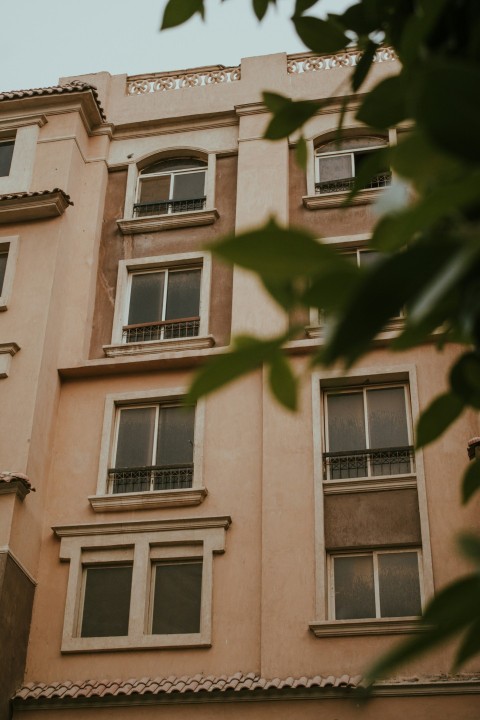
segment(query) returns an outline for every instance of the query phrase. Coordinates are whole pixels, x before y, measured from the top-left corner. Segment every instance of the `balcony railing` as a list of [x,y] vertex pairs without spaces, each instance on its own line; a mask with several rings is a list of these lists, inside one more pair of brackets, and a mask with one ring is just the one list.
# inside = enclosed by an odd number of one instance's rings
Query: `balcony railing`
[[195,337],[199,335],[200,320],[199,316],[187,318],[180,318],[171,320],[128,325],[123,327],[122,336],[123,343],[130,343],[191,337]]
[[409,446],[376,449],[344,451],[340,452],[329,452],[323,453],[324,478],[330,480],[406,474],[414,473],[414,446]]
[[[315,194],[326,194],[344,191],[350,191],[353,187],[355,180],[354,176],[349,178],[346,178],[315,183]],[[391,185],[391,172],[383,172],[385,173],[380,173],[373,177],[371,181],[361,189],[371,189],[382,188]]]
[[182,464],[126,468],[112,468],[108,470],[108,491],[112,494],[135,492],[147,492],[152,491],[191,488],[193,479],[193,463],[186,463]]
[[204,197],[181,200],[172,200],[166,201],[134,204],[133,211],[134,217],[141,217],[179,213],[205,209],[206,197]]

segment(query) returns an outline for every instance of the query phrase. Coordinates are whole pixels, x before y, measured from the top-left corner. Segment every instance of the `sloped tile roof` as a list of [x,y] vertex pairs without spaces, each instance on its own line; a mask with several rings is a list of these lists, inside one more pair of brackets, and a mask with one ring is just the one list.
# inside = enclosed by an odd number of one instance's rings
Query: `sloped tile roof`
[[50,195],[54,193],[60,193],[68,204],[73,205],[74,204],[69,195],[59,188],[55,188],[52,190],[35,191],[27,192],[20,192],[16,193],[0,194],[0,201],[7,200],[21,199],[24,198],[40,196]]
[[310,689],[353,689],[359,685],[360,676],[352,677],[345,675],[338,677],[331,676],[325,677],[319,676],[281,679],[277,677],[269,680],[254,673],[243,674],[239,672],[230,676],[207,676],[197,675],[190,677],[147,678],[123,680],[102,680],[73,682],[69,681],[48,683],[29,683],[20,688],[14,697],[15,704],[27,703],[31,704],[48,701],[55,702],[78,700],[97,700],[101,698],[140,697],[157,696],[159,700],[165,700],[170,696],[178,696],[197,695],[201,693],[239,693],[243,695],[252,693],[269,695],[276,694],[280,691],[290,691]]
[[36,491],[32,487],[29,478],[25,475],[19,472],[7,471],[0,471],[0,484],[5,484],[18,481],[22,483],[29,491],[31,490]]
[[27,89],[21,90],[14,90],[0,93],[0,101],[26,98],[30,97],[56,95],[62,94],[88,91],[92,92],[96,104],[103,121],[106,121],[106,116],[100,101],[96,87],[90,84],[79,80],[62,85],[53,86],[42,88]]

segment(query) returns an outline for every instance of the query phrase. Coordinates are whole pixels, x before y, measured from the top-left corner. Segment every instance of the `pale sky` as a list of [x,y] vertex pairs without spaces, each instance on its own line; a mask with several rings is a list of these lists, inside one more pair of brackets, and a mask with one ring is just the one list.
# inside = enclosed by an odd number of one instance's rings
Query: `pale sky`
[[[1,14],[2,34],[0,45],[0,91],[55,85],[60,77],[106,70],[113,74],[126,73],[130,75],[219,64],[238,65],[242,57],[281,52],[296,53],[304,49],[289,20],[294,6],[294,0],[277,0],[278,8],[271,8],[261,25],[256,21],[251,8],[251,0],[207,0],[207,20],[204,24],[198,16],[181,27],[159,33],[159,27],[166,0],[44,0],[16,0],[3,3]],[[318,4],[321,11],[340,12],[353,0],[324,0]]]

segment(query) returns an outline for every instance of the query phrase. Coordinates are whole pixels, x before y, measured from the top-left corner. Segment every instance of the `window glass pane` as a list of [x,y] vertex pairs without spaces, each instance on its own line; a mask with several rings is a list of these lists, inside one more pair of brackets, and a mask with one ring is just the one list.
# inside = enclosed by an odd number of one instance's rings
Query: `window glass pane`
[[156,409],[151,407],[121,409],[118,435],[115,468],[141,467],[152,466],[154,431]]
[[81,637],[94,637],[123,636],[128,635],[128,629],[132,574],[132,565],[104,567],[91,567],[86,570],[85,589]]
[[8,176],[10,172],[11,163],[13,154],[14,146],[14,141],[6,141],[4,142],[0,142],[0,176]]
[[157,465],[175,465],[193,462],[194,423],[195,413],[195,407],[176,406],[178,407],[160,407],[159,414],[157,449]]
[[328,408],[328,433],[329,439],[328,448],[330,452],[335,452],[366,449],[366,442],[363,397],[361,392],[353,393],[327,394]]
[[371,618],[375,617],[375,603],[373,569],[373,560],[372,555],[367,556],[345,557],[338,557],[334,559],[335,610],[335,619],[350,619]]
[[140,190],[139,203],[156,203],[169,200],[170,192],[170,184],[171,176],[169,175],[142,179],[140,183]]
[[374,448],[395,447],[403,447],[409,445],[405,401],[405,392],[403,387],[393,387],[380,389],[367,390],[367,404],[370,439],[370,446]]
[[136,274],[132,275],[129,312],[128,317],[128,325],[135,324],[162,321],[162,315],[163,299],[165,276],[165,272],[151,272],[153,273]]
[[170,320],[184,318],[197,317],[199,313],[201,270],[196,268],[196,270],[169,272],[168,288],[165,319]]
[[194,173],[184,173],[175,175],[173,179],[173,200],[183,200],[196,199],[204,197],[205,176],[205,172],[196,172]]
[[379,584],[380,596],[380,608],[382,617],[393,617],[416,616],[421,614],[421,606],[418,563],[418,557],[416,552],[404,552],[400,553],[386,553],[378,555]]
[[198,633],[200,629],[202,562],[192,563],[161,564],[155,565],[154,597],[153,601],[152,634],[171,634]]
[[319,182],[324,182],[354,177],[353,176],[352,165],[352,157],[350,154],[346,154],[319,158]]
[[8,256],[8,252],[0,252],[0,296],[2,293],[3,286],[4,280],[6,267]]
[[381,257],[381,253],[374,251],[361,251],[359,254],[359,262],[360,266],[365,267],[369,267],[377,263]]
[[190,168],[195,168],[206,167],[206,162],[195,158],[174,158],[172,159],[162,160],[151,165],[141,171],[140,174],[148,174],[160,172],[170,172],[178,170],[184,170]]

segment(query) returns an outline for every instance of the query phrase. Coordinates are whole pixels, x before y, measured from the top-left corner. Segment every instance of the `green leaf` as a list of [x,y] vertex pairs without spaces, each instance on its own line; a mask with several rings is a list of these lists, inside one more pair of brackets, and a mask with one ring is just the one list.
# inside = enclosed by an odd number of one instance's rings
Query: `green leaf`
[[356,194],[361,190],[368,186],[368,183],[378,174],[389,170],[389,161],[391,149],[388,146],[374,151],[367,154],[364,159],[355,175],[353,186],[343,205],[348,205]]
[[[278,140],[289,136],[295,131],[303,126],[306,121],[316,114],[321,106],[321,103],[309,101],[292,101],[279,95],[272,93],[263,93],[263,99],[265,104],[273,111],[274,115],[265,132],[264,137],[271,140]],[[281,105],[281,99],[285,101]]]
[[312,16],[294,16],[292,20],[298,35],[307,47],[314,52],[329,54],[337,52],[345,48],[349,42],[348,38],[345,34],[340,25],[332,19],[322,20]]
[[435,399],[420,417],[417,428],[417,448],[423,447],[437,439],[461,413],[464,407],[464,403],[459,397],[452,393],[445,393]]
[[480,566],[480,537],[470,534],[465,533],[460,535],[458,539],[458,544],[461,551],[463,555],[467,557],[477,565]]
[[375,42],[369,39],[367,45],[360,58],[355,68],[351,81],[352,91],[357,92],[365,80],[372,65],[378,46]]
[[199,13],[204,20],[204,0],[169,0],[165,8],[161,28],[163,30],[170,28],[175,27],[184,23],[197,13]]
[[456,670],[470,658],[480,653],[480,617],[471,626],[467,631],[455,659],[453,669]]
[[306,170],[308,156],[307,145],[304,137],[302,136],[298,139],[295,151],[295,157],[297,163],[301,169]]
[[274,4],[276,3],[276,0],[252,0],[253,8],[255,14],[258,20],[261,21],[265,15],[268,9],[270,2]]
[[[419,81],[417,110],[416,115],[420,125],[436,145],[444,150],[460,157],[469,162],[480,160],[480,135],[476,123],[471,119],[477,117],[480,107],[477,94],[471,89],[480,87],[480,68],[475,64],[457,60],[436,59],[425,63]],[[445,104],[446,97],[450,107],[455,110],[446,111]]]
[[270,362],[279,351],[286,338],[282,337],[266,340],[259,340],[255,337],[246,337],[236,338],[236,347],[230,352],[210,358],[208,362],[196,373],[186,399],[186,403],[194,403],[202,397],[219,389],[228,383],[261,367],[266,361]]
[[374,87],[366,96],[356,115],[357,120],[377,129],[387,129],[405,120],[409,117],[406,102],[406,82],[402,75],[397,75],[386,78]]
[[466,404],[474,407],[480,410],[480,355],[475,352],[471,352],[463,354],[452,368],[450,375],[450,383],[453,390],[456,394],[464,400]]
[[449,585],[438,594],[427,608],[421,622],[420,628],[423,632],[399,645],[379,659],[367,672],[365,678],[367,684],[371,684],[376,678],[387,675],[395,668],[414,657],[418,656],[449,639],[454,634],[478,618],[480,605],[480,576],[471,574]]
[[334,249],[317,241],[306,231],[293,228],[282,228],[272,218],[265,226],[236,236],[231,236],[209,247],[212,252],[226,260],[258,273],[263,278],[279,284],[298,276],[310,277],[315,275],[320,267],[325,263],[338,263],[338,255]]
[[288,362],[282,353],[278,353],[271,358],[269,380],[271,390],[273,394],[281,404],[291,411],[297,410],[297,380],[294,376],[291,368]]
[[319,0],[296,0],[295,8],[294,13],[294,17],[300,16],[307,10],[311,7],[315,5]]
[[470,499],[480,488],[480,460],[475,460],[471,461],[464,475],[462,483],[462,501],[465,505]]

